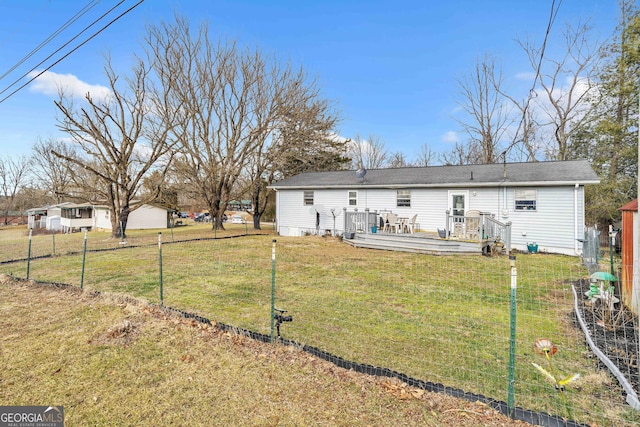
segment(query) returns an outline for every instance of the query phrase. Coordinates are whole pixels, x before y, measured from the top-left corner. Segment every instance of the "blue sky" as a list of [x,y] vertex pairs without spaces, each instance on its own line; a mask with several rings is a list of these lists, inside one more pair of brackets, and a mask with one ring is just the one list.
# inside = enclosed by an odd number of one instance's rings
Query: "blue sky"
[[[464,141],[457,119],[461,119],[456,79],[471,71],[477,58],[489,53],[501,60],[506,90],[524,97],[532,83],[521,75],[532,72],[515,39],[528,37],[541,43],[547,26],[552,0],[539,0],[363,1],[335,0],[302,2],[290,1],[147,0],[50,70],[49,79],[37,80],[0,104],[0,155],[14,156],[27,153],[38,138],[65,137],[56,130],[55,83],[61,81],[70,82],[82,92],[99,89],[105,82],[102,54],[109,52],[117,71],[126,72],[144,36],[146,25],[172,20],[175,12],[190,19],[194,26],[207,19],[214,37],[236,39],[240,44],[258,48],[306,69],[310,75],[318,78],[325,97],[334,100],[343,118],[338,134],[347,137],[374,135],[382,140],[390,151],[402,151],[411,161],[426,142],[434,152],[450,151],[456,138]],[[91,1],[68,0],[4,0],[0,5],[0,76],[9,73],[0,80],[0,92],[43,60],[117,2],[112,0],[97,1],[93,9],[17,68],[9,72],[18,62]],[[555,0],[561,6],[551,34],[548,55],[558,54],[560,34],[565,25],[589,19],[595,36],[605,39],[611,35],[616,25],[617,5],[615,0]],[[138,1],[126,0],[100,27]],[[0,95],[0,99],[28,80],[24,79]],[[60,57],[61,52],[36,69],[41,70]],[[62,52],[66,52],[85,38],[81,38]]]

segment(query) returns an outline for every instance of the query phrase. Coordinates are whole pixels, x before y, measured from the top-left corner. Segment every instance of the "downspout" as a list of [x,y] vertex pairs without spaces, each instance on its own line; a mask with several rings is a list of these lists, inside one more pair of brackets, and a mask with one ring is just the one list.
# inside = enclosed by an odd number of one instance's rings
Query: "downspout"
[[275,194],[276,198],[276,208],[275,225],[275,229],[276,235],[280,236],[279,218],[280,220],[280,200],[279,191],[276,189],[274,189]]
[[502,214],[506,211],[508,211],[507,202],[507,189],[506,184],[503,188],[503,212],[500,214]]
[[574,251],[575,255],[579,255],[578,248],[578,239],[580,238],[578,235],[578,193],[579,185],[577,182],[574,187]]

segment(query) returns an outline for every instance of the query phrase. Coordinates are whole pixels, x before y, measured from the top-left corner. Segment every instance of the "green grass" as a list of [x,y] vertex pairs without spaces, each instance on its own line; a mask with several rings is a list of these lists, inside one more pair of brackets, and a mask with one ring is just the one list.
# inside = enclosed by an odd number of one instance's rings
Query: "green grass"
[[[508,380],[510,265],[507,257],[443,257],[352,248],[335,239],[277,237],[275,266],[276,306],[289,310],[295,320],[282,326],[283,337],[315,346],[350,360],[387,367],[417,378],[437,382],[505,400]],[[560,372],[578,373],[584,378],[568,393],[574,416],[578,421],[607,425],[611,420],[639,421],[624,404],[618,388],[602,379],[571,319],[572,306],[571,281],[586,275],[576,257],[522,254],[517,256],[518,280],[516,377],[516,405],[566,415],[558,396],[532,366],[531,362],[542,363],[532,349],[533,342],[540,337],[551,338],[560,349],[553,363]],[[271,255],[273,236],[247,236],[239,238],[195,241],[163,245],[163,304],[200,314],[214,320],[264,333],[270,333],[270,316],[272,268]],[[89,288],[141,297],[151,302],[159,302],[158,245],[148,246],[87,254],[84,285]],[[81,254],[31,261],[31,277],[39,280],[78,284],[81,267]],[[142,242],[157,240],[157,233],[149,232],[132,237]],[[0,272],[16,273],[16,264],[0,265]],[[184,226],[189,237],[196,237],[195,231]],[[203,226],[199,233],[211,237]],[[187,234],[182,234],[175,240],[186,240]]]
[[[383,425],[462,426],[503,426],[508,419],[482,406],[456,400],[442,394],[418,393],[386,379],[374,380],[342,370],[291,347],[273,346],[230,335],[185,319],[169,316],[152,307],[109,296],[14,283],[0,279],[0,339],[3,362],[0,366],[0,402],[6,405],[64,405],[66,426],[145,426],[172,425],[285,426],[316,425],[357,426]],[[125,321],[131,326],[123,332],[121,328]]]

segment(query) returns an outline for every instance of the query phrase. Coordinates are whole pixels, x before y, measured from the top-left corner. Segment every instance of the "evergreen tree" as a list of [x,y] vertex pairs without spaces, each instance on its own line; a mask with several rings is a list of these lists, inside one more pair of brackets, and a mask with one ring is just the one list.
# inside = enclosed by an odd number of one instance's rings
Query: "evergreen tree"
[[603,48],[604,65],[599,72],[600,96],[598,102],[596,120],[576,138],[580,142],[576,145],[573,157],[585,157],[590,159],[601,180],[601,185],[587,187],[586,219],[588,223],[611,224],[621,218],[618,208],[637,196],[638,162],[637,154],[638,132],[638,99],[640,68],[639,44],[640,40],[640,16],[634,1],[621,0],[619,4],[620,8],[620,21],[612,42]]

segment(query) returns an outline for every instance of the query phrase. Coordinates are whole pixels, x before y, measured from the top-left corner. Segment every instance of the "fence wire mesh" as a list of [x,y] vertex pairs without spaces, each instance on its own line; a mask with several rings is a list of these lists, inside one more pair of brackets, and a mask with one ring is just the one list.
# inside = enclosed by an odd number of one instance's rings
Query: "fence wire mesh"
[[[294,321],[280,325],[282,337],[313,346],[354,362],[389,368],[407,375],[506,401],[509,381],[510,305],[511,271],[509,257],[443,256],[353,248],[337,238],[310,236],[289,238],[277,237],[275,268],[275,306],[288,311]],[[125,244],[102,233],[89,233],[86,256],[83,252],[82,234],[32,236],[31,259],[27,261],[29,242],[24,232],[13,240],[1,233],[0,272],[24,278],[28,263],[30,279],[80,285],[84,259],[84,288],[126,294],[164,305],[191,312],[216,321],[265,334],[271,333],[272,248],[273,232],[250,230],[243,226],[221,231],[190,226],[163,233],[161,262],[157,232],[131,233]],[[625,402],[625,390],[589,347],[576,318],[574,288],[578,296],[579,311],[595,339],[619,357],[613,358],[634,389],[638,389],[637,316],[618,309],[614,314],[617,324],[603,324],[603,309],[585,295],[593,284],[580,258],[549,254],[516,254],[517,277],[515,379],[515,406],[555,414],[594,426],[640,425],[640,414]],[[566,392],[561,394],[533,362],[561,380],[577,373],[581,377],[566,386]],[[558,350],[551,358],[552,365],[534,349],[535,341],[542,338],[550,339]],[[609,265],[600,265],[600,270],[609,271]]]

